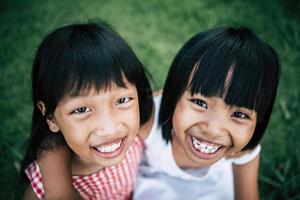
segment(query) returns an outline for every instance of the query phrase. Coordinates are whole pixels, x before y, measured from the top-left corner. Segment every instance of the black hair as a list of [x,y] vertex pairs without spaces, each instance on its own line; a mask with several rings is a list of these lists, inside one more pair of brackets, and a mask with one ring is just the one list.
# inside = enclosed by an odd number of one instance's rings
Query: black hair
[[223,98],[226,104],[252,109],[257,112],[257,123],[252,138],[243,150],[253,149],[258,144],[264,133],[270,118],[276,95],[279,78],[279,59],[275,50],[256,36],[254,32],[247,28],[229,28],[219,28],[198,33],[186,42],[175,57],[170,68],[163,91],[163,95],[159,115],[159,123],[162,128],[163,138],[168,142],[172,140],[172,136],[171,131],[173,127],[172,123],[172,119],[177,103],[183,94],[185,90],[189,90],[192,95],[199,93],[205,96],[217,96]]
[[[49,129],[46,120],[51,118],[60,100],[67,95],[71,96],[84,95],[93,87],[96,91],[107,90],[114,84],[120,87],[126,87],[125,79],[131,84],[136,86],[139,100],[140,122],[141,125],[147,122],[151,116],[153,103],[152,95],[152,91],[144,70],[144,67],[132,50],[127,44],[108,24],[103,22],[99,23],[73,24],[59,28],[48,35],[42,42],[37,50],[32,69],[32,91],[33,109],[31,134],[29,146],[21,167],[21,173],[25,176],[24,171],[31,162],[37,159],[42,151],[51,149],[60,144],[65,143],[62,134],[53,134]],[[36,105],[40,100],[45,104],[46,110],[44,117]]]

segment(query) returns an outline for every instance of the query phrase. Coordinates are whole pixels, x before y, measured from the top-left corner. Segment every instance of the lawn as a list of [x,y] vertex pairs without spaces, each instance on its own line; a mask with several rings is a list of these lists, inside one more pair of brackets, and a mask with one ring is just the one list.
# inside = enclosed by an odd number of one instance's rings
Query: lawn
[[51,1],[17,0],[2,0],[0,4],[0,87],[1,94],[0,101],[1,114],[0,119],[0,167],[0,199],[21,199],[24,187],[18,183],[19,177],[18,172],[25,149],[30,131],[31,111],[30,71],[33,58],[38,45],[44,36],[57,27],[74,22],[82,22],[95,19],[102,19],[112,24],[115,28],[128,42],[152,75],[151,83],[155,91],[163,86],[165,76],[172,59],[185,41],[197,32],[214,27],[225,26],[248,26],[276,49],[280,56],[282,64],[280,85],[274,111],[265,137],[262,142],[260,178],[260,190],[262,199],[300,199],[300,106],[300,51],[300,7],[296,0],[277,0],[271,1],[251,0],[237,1],[200,0],[196,1],[168,0],[118,0],[85,1],[75,0]]

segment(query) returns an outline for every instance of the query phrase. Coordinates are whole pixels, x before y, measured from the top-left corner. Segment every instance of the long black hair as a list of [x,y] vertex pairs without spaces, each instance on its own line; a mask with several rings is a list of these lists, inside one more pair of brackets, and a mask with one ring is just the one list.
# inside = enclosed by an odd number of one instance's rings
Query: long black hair
[[[79,94],[83,94],[93,87],[96,91],[110,89],[113,83],[120,87],[125,87],[125,79],[130,83],[136,86],[139,100],[140,120],[141,125],[148,121],[151,115],[153,103],[151,87],[147,78],[142,64],[128,45],[108,24],[102,22],[100,23],[74,24],[65,26],[56,30],[51,33],[43,40],[38,49],[34,61],[32,69],[32,95],[33,105],[32,126],[29,146],[21,167],[21,172],[24,177],[24,171],[29,164],[38,158],[40,152],[53,148],[57,145],[65,143],[62,134],[52,134],[48,127],[46,120],[50,118],[61,99],[66,95],[75,96]],[[46,110],[44,117],[36,105],[40,100],[45,104]]]
[[275,99],[279,78],[279,67],[280,63],[277,54],[274,49],[260,39],[248,28],[219,28],[198,33],[185,43],[174,59],[168,74],[164,87],[163,94],[159,116],[159,122],[162,127],[163,137],[167,142],[172,140],[172,136],[171,131],[173,127],[172,123],[172,119],[176,105],[185,90],[189,89],[192,95],[198,93],[208,96],[217,96],[223,98],[226,104],[252,109],[257,112],[257,124],[253,136],[243,150],[252,149],[258,144],[264,133],[269,121]]

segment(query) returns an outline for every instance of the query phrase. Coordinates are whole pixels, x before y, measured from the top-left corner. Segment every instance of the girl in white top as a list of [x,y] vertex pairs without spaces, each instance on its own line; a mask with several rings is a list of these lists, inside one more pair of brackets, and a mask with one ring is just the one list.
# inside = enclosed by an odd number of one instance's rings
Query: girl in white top
[[164,88],[162,97],[155,98],[156,112],[153,127],[146,141],[146,148],[144,160],[140,167],[140,172],[134,195],[134,199],[252,199],[259,199],[257,179],[258,175],[260,146],[258,144],[264,133],[270,118],[276,94],[279,77],[279,61],[275,51],[268,45],[262,41],[248,28],[220,28],[199,33],[193,37],[184,45],[175,58],[171,66]]

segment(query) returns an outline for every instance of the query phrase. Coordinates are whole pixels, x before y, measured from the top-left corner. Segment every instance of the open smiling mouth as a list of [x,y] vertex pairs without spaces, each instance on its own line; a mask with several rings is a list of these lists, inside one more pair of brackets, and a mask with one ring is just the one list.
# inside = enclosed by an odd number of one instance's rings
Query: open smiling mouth
[[190,143],[192,147],[192,151],[196,154],[196,156],[207,159],[213,158],[224,146],[208,142],[200,139],[193,136],[191,136],[191,143]]
[[114,157],[120,154],[122,151],[124,147],[126,137],[120,139],[118,139],[112,142],[96,146],[92,146],[92,150],[93,148],[97,153],[99,155],[102,157],[109,158]]

